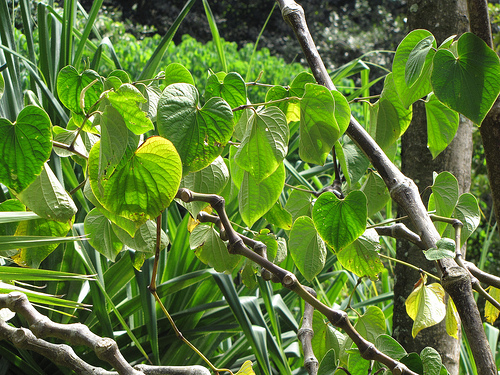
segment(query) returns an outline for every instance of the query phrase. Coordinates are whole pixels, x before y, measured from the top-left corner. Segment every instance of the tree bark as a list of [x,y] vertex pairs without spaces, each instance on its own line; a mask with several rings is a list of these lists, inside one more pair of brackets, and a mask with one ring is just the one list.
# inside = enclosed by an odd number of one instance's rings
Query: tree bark
[[[498,98],[481,125],[480,132],[482,138],[487,166],[488,175],[493,201],[494,210],[497,223],[500,221],[500,154],[497,149],[500,142],[500,101]],[[472,1],[468,0],[467,4],[470,20],[471,31],[485,41],[487,45],[493,48],[493,44],[488,13],[488,5],[486,0],[478,0]]]
[[[433,184],[433,172],[449,171],[458,179],[460,194],[468,191],[470,186],[470,169],[472,154],[472,125],[469,120],[461,118],[459,129],[452,143],[434,161],[427,147],[427,128],[425,106],[421,101],[413,105],[413,118],[409,128],[402,138],[402,172],[414,181],[421,192]],[[425,346],[430,346],[438,350],[448,371],[453,375],[459,373],[460,342],[447,334],[444,321],[437,325],[421,331],[414,340],[411,334],[413,322],[407,313],[404,303],[420,276],[418,272],[397,263],[395,270],[393,335],[405,348],[408,352],[420,352]],[[448,37],[455,34],[460,35],[468,30],[465,0],[447,0],[438,2],[426,0],[409,0],[408,5],[408,23],[410,30],[419,29],[426,29],[432,32],[436,38],[438,45]],[[415,265],[432,273],[437,274],[436,264],[427,260],[421,250],[407,241],[397,240],[397,258]],[[431,192],[427,189],[422,197],[426,205]],[[398,215],[405,215],[403,211]]]

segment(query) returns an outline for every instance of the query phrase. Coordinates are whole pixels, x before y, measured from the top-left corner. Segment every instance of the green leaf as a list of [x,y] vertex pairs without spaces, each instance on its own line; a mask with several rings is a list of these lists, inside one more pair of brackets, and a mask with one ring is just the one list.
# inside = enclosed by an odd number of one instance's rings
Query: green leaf
[[[113,230],[121,242],[133,250],[146,253],[148,257],[155,254],[157,238],[157,227],[156,222],[152,220],[149,220],[138,228],[133,237],[131,236],[124,230],[115,224],[112,224]],[[168,235],[161,229],[160,240],[160,244],[159,249],[160,251],[166,248],[169,242]]]
[[[207,100],[213,97],[220,97],[226,101],[232,109],[248,103],[247,102],[246,84],[239,73],[232,72],[225,75],[221,81],[216,74],[212,74],[208,77],[207,84],[205,91],[205,99]],[[237,111],[234,115],[234,120],[238,121],[244,111]]]
[[439,354],[434,348],[430,347],[426,347],[421,351],[420,356],[422,360],[425,375],[440,375],[442,364],[441,356]]
[[148,139],[126,160],[120,164],[109,177],[100,179],[98,175],[99,163],[100,143],[96,144],[92,149],[89,156],[89,177],[93,193],[105,208],[111,212],[142,224],[149,219],[155,219],[165,208],[169,206],[176,194],[180,183],[181,175],[181,160],[171,142],[161,137],[155,136]]
[[[500,311],[493,305],[488,301],[486,301],[484,315],[485,313],[485,318],[488,323],[493,324],[497,319],[499,315]],[[500,301],[500,289],[494,287],[490,287],[489,290],[489,295],[495,299],[496,301]]]
[[323,241],[318,234],[311,218],[307,216],[302,216],[295,221],[289,235],[288,247],[293,260],[298,269],[305,278],[310,282],[320,273],[324,266],[326,259],[326,247]]
[[381,334],[374,342],[376,347],[383,353],[396,360],[400,360],[402,358],[407,354],[405,349],[395,339],[390,336],[386,334]]
[[414,30],[406,36],[397,48],[393,63],[394,84],[404,108],[409,108],[412,103],[425,96],[433,90],[429,79],[432,67],[432,62],[435,52],[432,48],[436,48],[436,43],[432,34],[426,30]]
[[412,116],[412,109],[407,109],[401,101],[397,92],[394,80],[394,76],[391,72],[386,78],[384,82],[384,88],[379,99],[375,105],[371,107],[370,124],[369,134],[375,139],[382,149],[386,150],[390,146],[395,143],[406,130],[410,124]]
[[365,173],[369,166],[370,162],[361,150],[350,139],[346,139],[342,146],[338,141],[335,145],[336,156],[340,162],[343,173],[349,186],[353,187]]
[[286,230],[291,230],[293,222],[292,220],[292,216],[289,211],[288,211],[282,207],[280,202],[278,200],[270,209],[265,216],[266,219],[269,223]]
[[433,158],[436,158],[452,141],[458,129],[459,123],[459,114],[455,111],[450,109],[440,102],[433,93],[429,94],[425,103],[427,124],[428,146]]
[[[304,95],[305,89],[305,85],[308,83],[316,84],[316,80],[312,74],[307,72],[301,72],[293,80],[288,89],[281,86],[274,86],[266,93],[266,102],[292,97],[296,97],[300,98]],[[287,122],[298,121],[300,120],[300,105],[298,100],[288,100],[267,105],[269,106],[278,106],[286,116]]]
[[279,246],[276,237],[273,233],[268,233],[266,232],[270,232],[266,229],[262,230],[261,230],[259,235],[255,236],[254,239],[261,242],[265,244],[267,248],[267,259],[273,262],[277,255]]
[[365,233],[344,248],[337,252],[337,258],[344,268],[352,272],[360,277],[367,276],[372,279],[376,279],[378,274],[384,269],[384,266],[380,259],[378,252],[380,249],[379,239],[375,229],[367,229]]
[[367,198],[367,216],[370,217],[381,210],[386,205],[390,198],[389,192],[385,183],[378,173],[370,171],[367,178],[364,183],[361,189]]
[[334,328],[326,321],[324,317],[319,311],[315,310],[313,314],[313,327],[314,335],[312,341],[312,345],[313,351],[315,355],[319,360],[323,359],[327,352],[332,349],[337,353],[337,358],[340,351],[340,347],[338,339]]
[[427,55],[432,49],[436,47],[435,39],[433,35],[431,35],[419,41],[409,54],[408,59],[406,63],[405,70],[405,82],[408,87],[411,87],[420,76],[423,70],[425,64],[427,60]]
[[425,256],[429,261],[433,261],[445,258],[455,258],[455,242],[448,238],[442,238],[436,242],[436,248],[429,249],[424,252]]
[[[446,330],[448,334],[458,340],[458,333],[460,322],[460,318],[458,312],[454,303],[452,299],[448,298],[447,304],[445,321],[446,325]],[[486,307],[485,310],[486,312]]]
[[368,373],[370,368],[370,361],[363,358],[357,349],[351,349],[348,359],[348,365],[349,371],[351,375],[364,375]]
[[188,69],[181,64],[177,63],[170,63],[165,70],[165,77],[164,81],[165,87],[175,83],[185,83],[193,85],[195,84],[192,76]]
[[375,306],[368,306],[366,312],[359,318],[354,327],[362,337],[366,339],[371,342],[375,342],[378,337],[386,332],[385,316],[383,312],[379,307]]
[[[20,222],[15,234],[17,236],[48,236],[53,237],[53,241],[42,243],[38,246],[26,246],[19,248],[19,252],[11,258],[19,265],[34,268],[38,268],[43,260],[62,242],[60,237],[64,237],[67,234],[71,227],[71,222],[66,222],[64,223],[43,219]],[[70,241],[75,240],[72,237]]]
[[349,103],[346,97],[340,92],[336,90],[330,90],[334,98],[335,104],[335,108],[334,115],[335,113],[335,118],[339,127],[339,134],[342,135],[346,131],[349,124],[351,115],[351,111]]
[[430,327],[439,323],[445,318],[446,312],[446,306],[444,302],[445,293],[443,287],[437,283],[425,285],[426,277],[424,278],[408,297],[405,303],[407,312],[414,322],[412,329],[412,336],[415,337],[422,329]]
[[18,224],[17,223],[24,220],[34,220],[40,217],[32,212],[26,212],[26,208],[19,200],[15,199],[9,199],[5,201],[0,203],[0,236],[12,235],[14,234]]
[[472,233],[474,232],[479,225],[480,221],[480,212],[477,200],[471,193],[465,193],[461,195],[455,208],[453,216],[462,222],[463,226],[461,232],[461,242],[460,246],[463,246]]
[[338,252],[351,243],[364,233],[366,226],[367,214],[366,197],[362,191],[352,191],[343,201],[330,192],[325,192],[318,198],[314,206],[312,215],[314,223],[322,239]]
[[70,222],[78,210],[70,195],[65,190],[48,165],[49,164],[45,164],[41,174],[37,176],[36,180],[18,195],[19,200],[31,210],[41,217],[47,219],[63,222]]
[[230,106],[221,98],[210,98],[203,107],[199,109],[199,95],[197,90],[194,86],[183,83],[177,83],[169,86],[164,90],[160,98],[158,109],[158,130],[160,135],[168,139],[173,143],[179,154],[186,172],[200,170],[209,165],[223,151],[224,147],[230,139],[233,132],[233,115]]
[[418,354],[413,352],[407,355],[400,360],[400,362],[407,366],[409,369],[415,372],[420,375],[424,375],[424,373],[422,361],[419,355]]
[[335,349],[331,349],[324,355],[323,359],[320,359],[320,362],[318,370],[317,375],[329,375],[334,373],[337,367],[337,363]]
[[252,361],[248,360],[244,362],[244,363],[235,375],[255,375],[255,373],[252,368]]
[[268,107],[252,115],[249,120],[244,137],[235,156],[235,160],[241,168],[250,173],[258,184],[273,173],[278,167],[287,154],[288,150],[289,130],[285,116],[278,107]]
[[[292,190],[288,198],[286,203],[285,208],[291,215],[294,222],[298,217],[303,216],[312,216],[312,194],[298,190]],[[300,188],[306,188],[303,186],[297,186]]]
[[269,211],[278,199],[284,186],[286,174],[284,165],[282,163],[273,174],[263,180],[259,183],[247,172],[245,172],[240,190],[238,194],[239,210],[242,218],[246,225],[250,227],[260,218]]
[[5,82],[2,74],[0,74],[0,99],[1,99],[4,93],[5,89]]
[[[198,193],[213,194],[220,194],[223,190],[229,180],[229,170],[226,165],[223,158],[219,156],[207,167],[199,171],[187,175],[182,178],[180,185],[182,187],[187,188]],[[194,219],[200,211],[209,204],[202,202],[196,202],[188,203],[180,202],[190,213]]]
[[464,33],[457,42],[457,56],[448,50],[442,48],[436,52],[434,59],[434,67],[431,78],[433,90],[437,98],[451,108],[463,114],[475,123],[480,125],[495,101],[500,91],[500,82],[497,78],[500,74],[500,65],[498,55],[487,46],[485,42],[477,36],[471,33]]
[[189,241],[191,249],[196,249],[196,256],[204,263],[214,268],[219,272],[229,272],[233,271],[241,260],[241,256],[229,254],[225,243],[220,238],[219,234],[210,225],[197,225],[191,234]]
[[[438,216],[442,216],[447,218],[451,217],[459,198],[458,185],[458,180],[449,172],[445,171],[436,176],[432,188],[432,195],[429,201],[429,210],[435,209]],[[442,222],[435,222],[435,225],[441,236],[445,229],[447,224]]]
[[334,114],[335,108],[335,103],[334,98],[331,92],[323,86],[315,84],[306,84],[304,95],[300,103],[299,156],[303,161],[321,165],[325,163],[327,156],[331,151],[340,134],[340,130]]
[[121,251],[124,245],[117,236],[113,230],[112,224],[96,207],[87,214],[84,223],[84,228],[85,232],[88,236],[88,241],[98,252],[102,254],[108,259],[114,262],[116,257]]
[[37,175],[41,173],[44,164],[48,159],[52,150],[51,135],[51,122],[48,116],[44,110],[35,106],[26,106],[19,114],[15,123],[13,125],[8,119],[0,118],[0,138],[2,141],[2,146],[0,150],[0,182],[17,192],[21,192],[31,183],[35,180]]
[[[57,79],[57,90],[59,98],[63,104],[65,106],[73,112],[82,115],[86,114],[90,109],[98,101],[103,89],[102,83],[99,81],[100,77],[94,70],[86,70],[80,74],[78,72],[73,66],[65,66],[59,73]],[[86,90],[84,96],[84,107],[80,101],[82,92],[91,82],[97,79],[98,81]]]
[[134,134],[139,135],[143,134],[148,131],[154,129],[154,126],[151,120],[146,115],[146,113],[139,108],[138,103],[146,103],[147,101],[138,89],[134,86],[128,83],[120,86],[120,88],[116,91],[110,91],[107,95],[107,99],[120,114],[123,118],[128,129],[132,131]]

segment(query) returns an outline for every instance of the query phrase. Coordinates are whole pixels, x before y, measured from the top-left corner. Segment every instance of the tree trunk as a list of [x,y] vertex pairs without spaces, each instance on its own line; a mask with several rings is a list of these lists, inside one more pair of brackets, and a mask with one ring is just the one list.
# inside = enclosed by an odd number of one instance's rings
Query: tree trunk
[[[425,108],[422,102],[416,102],[413,107],[413,117],[411,125],[402,138],[402,172],[416,183],[421,193],[433,183],[433,172],[449,171],[458,179],[460,193],[468,191],[470,186],[470,169],[472,153],[472,124],[468,120],[461,118],[459,129],[452,143],[434,161],[427,147],[427,129]],[[411,333],[413,322],[406,312],[404,302],[412,290],[414,284],[420,276],[418,272],[407,267],[397,264],[395,268],[393,335],[405,348],[408,352],[419,352],[426,346],[434,347],[440,354],[445,366],[452,375],[458,374],[460,342],[447,334],[444,322],[422,331],[413,339]],[[455,34],[460,35],[468,29],[465,0],[447,0],[438,2],[427,0],[409,0],[408,5],[408,22],[410,30],[419,29],[426,29],[432,32],[436,38],[438,45],[448,37]],[[435,274],[437,270],[434,262],[427,261],[421,250],[405,241],[397,241],[397,258],[406,261]],[[431,191],[427,190],[422,198],[426,204]]]

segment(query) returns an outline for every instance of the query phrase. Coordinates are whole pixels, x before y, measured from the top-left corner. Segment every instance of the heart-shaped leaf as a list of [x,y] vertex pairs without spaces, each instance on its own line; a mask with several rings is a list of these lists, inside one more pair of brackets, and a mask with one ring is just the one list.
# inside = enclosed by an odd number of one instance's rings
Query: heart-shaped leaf
[[315,84],[306,84],[305,88],[305,92],[300,104],[299,156],[304,161],[322,165],[325,163],[327,156],[331,151],[340,134],[340,130],[334,114],[335,112],[335,102],[332,93],[323,86]]
[[337,252],[341,250],[354,241],[364,233],[366,227],[367,213],[367,208],[366,197],[362,191],[353,191],[344,199],[339,199],[333,192],[324,192],[317,200],[313,209],[313,221],[322,239],[333,248]]
[[[210,75],[207,81],[207,85],[205,91],[205,99],[207,100],[213,97],[220,97],[226,101],[232,109],[247,103],[246,85],[243,79],[239,73],[231,72],[224,76],[223,80],[219,79],[218,75],[214,74]],[[234,112],[235,121],[238,121],[243,112],[241,111]]]
[[[57,79],[57,90],[59,98],[63,104],[65,106],[73,112],[80,114],[84,114],[98,101],[103,89],[103,85],[100,81],[100,77],[94,70],[86,70],[80,74],[78,72],[73,66],[65,66],[59,73]],[[84,95],[84,104],[80,101],[82,92],[93,80],[98,80],[96,83],[87,89]]]
[[340,344],[338,339],[337,334],[341,336],[343,335],[335,329],[327,320],[326,322],[324,317],[319,311],[315,310],[313,313],[313,320],[312,324],[314,335],[311,342],[314,354],[318,359],[322,359],[328,351],[333,349],[339,356],[340,350]]
[[307,216],[302,216],[297,219],[293,225],[288,244],[290,253],[295,264],[303,276],[310,282],[311,282],[318,273],[323,269],[325,262],[327,253],[325,244],[318,234],[311,218]]
[[287,154],[288,150],[289,130],[285,116],[279,108],[275,107],[268,107],[252,115],[249,119],[244,137],[235,156],[235,160],[240,167],[251,174],[258,183],[272,174],[278,167]]
[[41,172],[44,164],[48,159],[52,150],[51,135],[51,122],[48,116],[44,110],[35,106],[26,106],[19,114],[16,122],[13,125],[9,120],[4,118],[0,119],[0,137],[2,144],[0,151],[0,182],[17,192],[24,190],[28,185],[32,183]]
[[176,83],[185,83],[193,85],[195,84],[192,76],[188,69],[181,64],[177,63],[170,63],[165,70],[165,77],[164,82],[165,86],[167,86]]
[[[436,209],[436,215],[450,218],[459,199],[458,181],[450,172],[444,171],[435,177],[432,187],[432,194],[429,200],[429,211]],[[447,225],[446,223],[440,222],[436,222],[435,225],[440,235],[442,235]]]
[[445,291],[441,285],[437,283],[425,285],[426,279],[426,275],[421,281],[418,286],[414,289],[405,302],[407,312],[414,322],[412,330],[412,336],[415,337],[422,329],[427,328],[439,323],[445,318],[446,312],[446,306],[444,302]]
[[193,85],[182,83],[176,83],[166,87],[159,100],[158,113],[158,133],[172,142],[180,155],[185,172],[195,171],[205,168],[221,153],[233,132],[233,116],[231,108],[223,99],[215,97],[208,100],[202,108],[199,107],[199,95],[197,90]]
[[436,52],[433,62],[434,66],[431,77],[432,85],[437,98],[451,108],[463,114],[475,123],[480,125],[495,101],[500,91],[500,63],[497,54],[487,46],[483,40],[471,33],[464,33],[457,42],[457,57],[450,51],[442,48]]
[[181,177],[181,160],[171,142],[161,137],[156,136],[148,139],[130,156],[125,160],[106,178],[99,178],[99,165],[100,143],[96,144],[92,149],[89,156],[89,177],[93,193],[106,209],[116,214],[143,224],[147,219],[155,219],[165,208],[169,206],[175,195],[179,186]]

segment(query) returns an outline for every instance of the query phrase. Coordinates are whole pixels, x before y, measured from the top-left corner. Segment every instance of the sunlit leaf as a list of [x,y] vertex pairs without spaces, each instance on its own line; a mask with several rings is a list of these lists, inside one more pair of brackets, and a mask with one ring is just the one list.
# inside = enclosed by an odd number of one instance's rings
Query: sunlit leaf
[[[100,81],[100,77],[94,70],[86,70],[80,74],[78,72],[73,66],[65,66],[59,73],[57,79],[57,91],[59,98],[64,105],[73,112],[80,114],[84,114],[98,101],[103,88]],[[82,91],[92,82],[97,79],[96,83],[86,90],[84,97],[84,103],[83,110],[80,101]]]
[[405,303],[407,312],[414,322],[412,330],[412,336],[415,337],[422,329],[427,328],[439,323],[445,318],[446,312],[446,306],[444,302],[444,297],[445,293],[443,287],[437,283],[425,285],[426,277],[425,275],[424,278],[408,297]]
[[192,76],[188,69],[181,64],[177,63],[170,63],[165,70],[165,78],[163,82],[166,86],[176,83],[185,83],[193,85],[195,84]]
[[353,191],[343,199],[339,199],[334,193],[328,192],[323,193],[317,200],[313,209],[313,221],[322,239],[338,252],[351,243],[365,232],[367,216],[366,196],[360,191]]
[[446,325],[446,330],[449,335],[457,339],[458,339],[458,332],[460,321],[459,315],[455,305],[452,299],[448,298],[446,313],[445,321]]
[[235,375],[255,375],[255,373],[252,368],[252,361],[248,360],[244,362],[244,363]]
[[433,61],[434,65],[431,78],[433,90],[437,98],[451,108],[463,114],[475,123],[480,125],[495,101],[500,91],[500,82],[497,78],[500,74],[500,64],[498,56],[494,51],[490,49],[482,39],[472,33],[467,32],[460,37],[457,43],[457,57],[451,51],[444,49],[439,49],[436,53]]
[[116,214],[140,223],[144,223],[149,219],[155,219],[165,208],[169,206],[175,195],[179,186],[181,177],[181,160],[171,142],[161,137],[156,136],[148,139],[126,160],[106,179],[99,179],[98,175],[99,163],[99,143],[94,146],[89,157],[89,177],[93,193],[105,208]]
[[2,141],[2,146],[0,149],[0,182],[12,189],[16,192],[20,192],[33,182],[41,172],[44,164],[48,159],[52,150],[51,135],[51,123],[50,119],[44,110],[35,106],[27,106],[19,114],[14,124],[5,118],[0,118],[0,138]]
[[[486,321],[492,324],[496,321],[499,315],[500,311],[493,305],[488,301],[486,301],[485,310],[485,315]],[[494,287],[490,287],[489,290],[489,295],[497,301],[500,301],[500,289]]]

